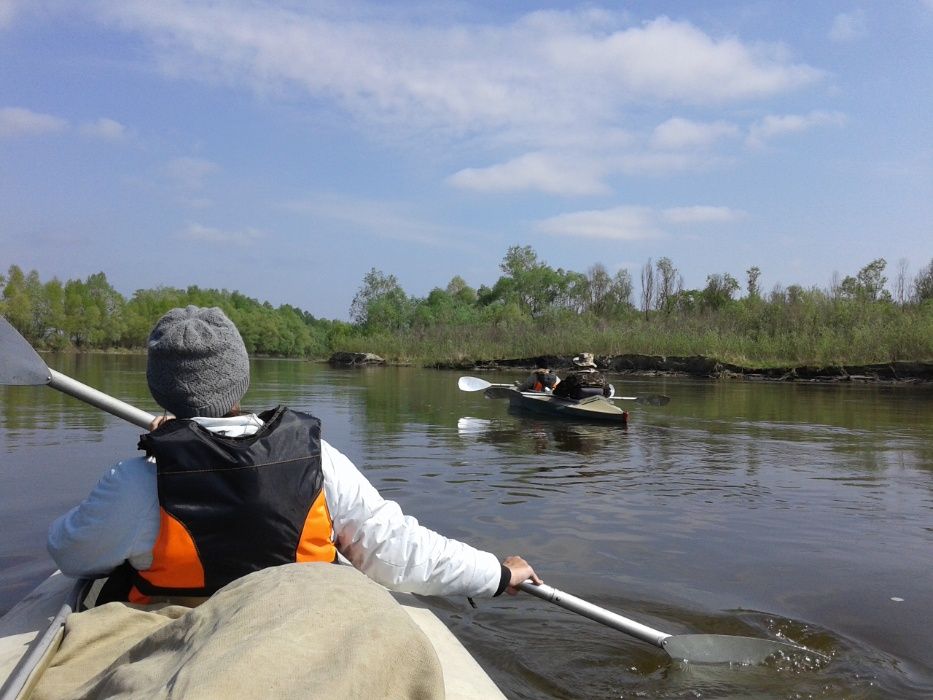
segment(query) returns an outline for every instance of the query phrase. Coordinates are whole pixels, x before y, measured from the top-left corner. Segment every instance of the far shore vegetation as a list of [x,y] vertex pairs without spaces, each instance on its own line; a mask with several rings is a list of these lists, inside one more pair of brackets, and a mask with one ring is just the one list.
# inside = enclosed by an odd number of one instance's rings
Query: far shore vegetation
[[827,288],[778,285],[768,291],[759,288],[760,268],[751,267],[740,280],[727,272],[710,273],[703,289],[684,289],[682,277],[669,257],[646,261],[635,280],[626,269],[611,274],[599,263],[582,273],[550,267],[530,246],[509,247],[500,265],[502,274],[494,285],[474,288],[459,276],[422,298],[407,295],[394,275],[374,269],[366,274],[350,308],[350,322],[322,319],[292,305],[274,306],[233,291],[191,287],[140,289],[127,299],[111,286],[102,271],[83,280],[42,280],[37,270],[24,273],[16,264],[0,277],[0,315],[4,316],[40,351],[143,350],[150,327],[167,309],[190,304],[221,307],[237,325],[251,354],[324,360],[337,351],[377,353],[388,360],[424,364],[572,355],[585,350],[601,355],[705,356],[747,367],[828,366],[933,359],[933,261],[913,274],[906,260],[900,260],[889,282],[885,259],[875,259],[850,276],[834,275]]

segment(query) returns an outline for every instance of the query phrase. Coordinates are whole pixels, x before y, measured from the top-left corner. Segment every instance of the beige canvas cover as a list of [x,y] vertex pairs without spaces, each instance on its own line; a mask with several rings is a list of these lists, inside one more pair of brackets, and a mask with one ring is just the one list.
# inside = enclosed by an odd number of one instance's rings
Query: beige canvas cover
[[428,638],[387,591],[351,567],[326,564],[293,564],[259,571],[228,585],[195,609],[175,605],[137,606],[115,602],[69,616],[62,644],[31,697],[40,700],[71,698],[184,698],[188,700],[249,697],[288,698],[444,698],[444,681],[439,660]]

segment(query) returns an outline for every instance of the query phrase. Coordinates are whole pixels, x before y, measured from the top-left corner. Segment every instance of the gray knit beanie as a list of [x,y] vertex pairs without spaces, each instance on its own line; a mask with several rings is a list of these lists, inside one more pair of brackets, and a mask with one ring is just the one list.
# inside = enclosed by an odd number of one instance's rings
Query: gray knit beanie
[[242,339],[236,328],[219,307],[202,308],[191,305],[185,308],[176,308],[169,311],[157,322],[148,339],[147,381],[152,395],[158,404],[179,418],[188,418],[196,416],[219,417],[226,415],[241,400],[249,385],[250,373],[248,355]]

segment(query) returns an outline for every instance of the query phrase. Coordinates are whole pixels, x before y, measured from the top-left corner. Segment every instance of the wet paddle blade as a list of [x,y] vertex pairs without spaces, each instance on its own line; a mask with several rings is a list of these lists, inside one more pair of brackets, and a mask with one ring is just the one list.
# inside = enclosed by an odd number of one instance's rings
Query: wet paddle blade
[[479,378],[466,376],[464,376],[459,378],[458,383],[458,388],[463,391],[477,391],[485,389],[491,386],[491,383]]
[[4,318],[0,317],[0,385],[43,385],[48,384],[51,378],[48,368],[32,347],[12,325]]
[[517,586],[525,592],[653,645],[662,649],[673,659],[700,664],[738,664],[749,665],[762,663],[773,655],[805,654],[814,657],[827,658],[822,655],[794,644],[741,636],[704,634],[670,635],[627,618],[582,599],[544,584],[536,585],[526,581]]
[[508,398],[509,395],[515,391],[512,385],[504,384],[493,384],[480,378],[464,376],[459,378],[458,383],[458,388],[463,391],[476,391],[485,390],[485,396],[488,398]]
[[726,664],[757,665],[778,654],[786,655],[803,653],[812,656],[822,656],[815,652],[793,644],[758,638],[740,636],[705,634],[672,635],[663,640],[662,646],[671,658],[692,663],[709,664]]

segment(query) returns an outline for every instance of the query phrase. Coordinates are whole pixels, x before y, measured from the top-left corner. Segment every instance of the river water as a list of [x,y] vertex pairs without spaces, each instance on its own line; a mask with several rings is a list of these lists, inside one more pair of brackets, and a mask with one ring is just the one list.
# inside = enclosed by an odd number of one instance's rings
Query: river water
[[[795,641],[829,657],[828,661],[804,657],[757,667],[707,667],[671,662],[660,650],[526,594],[489,600],[429,599],[431,605],[510,698],[933,698],[933,386],[832,385],[612,378],[621,395],[665,393],[673,400],[664,408],[631,404],[628,428],[569,423],[511,414],[505,402],[457,390],[458,373],[406,368],[339,370],[301,361],[256,360],[245,408],[256,409],[283,403],[321,417],[325,438],[348,455],[383,493],[426,526],[501,555],[520,554],[530,561],[547,583],[667,633],[737,634]],[[0,613],[10,607],[54,568],[43,547],[48,522],[84,497],[110,462],[133,454],[140,430],[47,388],[0,387]],[[124,355],[47,356],[49,366],[154,413],[146,388],[144,357]],[[519,379],[521,372],[485,376],[495,382]]]

